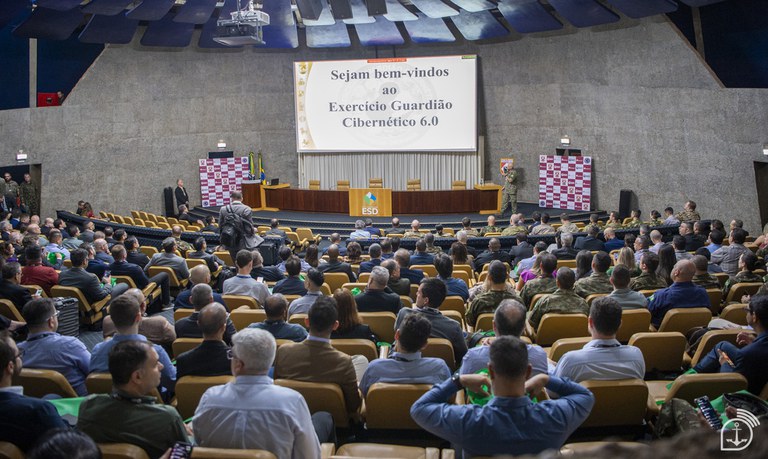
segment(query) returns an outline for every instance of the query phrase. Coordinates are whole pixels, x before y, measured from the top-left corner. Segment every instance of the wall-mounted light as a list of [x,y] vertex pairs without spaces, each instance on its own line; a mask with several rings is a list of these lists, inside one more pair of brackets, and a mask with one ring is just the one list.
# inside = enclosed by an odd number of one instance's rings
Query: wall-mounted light
[[20,149],[16,155],[16,161],[20,163],[27,161],[28,157],[27,153],[25,153],[23,149]]
[[571,142],[571,140],[569,136],[567,135],[563,135],[565,136],[561,136],[560,141],[561,146],[570,146]]
[[222,139],[220,139],[217,144],[217,147],[220,149],[225,149],[227,146],[226,142]]

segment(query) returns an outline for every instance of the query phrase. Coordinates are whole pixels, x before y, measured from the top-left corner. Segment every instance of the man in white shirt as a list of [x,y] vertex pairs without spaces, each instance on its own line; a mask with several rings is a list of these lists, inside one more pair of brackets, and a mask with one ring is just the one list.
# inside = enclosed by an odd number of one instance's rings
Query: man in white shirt
[[612,380],[634,378],[643,379],[645,374],[645,363],[642,353],[638,347],[622,345],[616,339],[616,335],[621,323],[622,308],[617,301],[609,297],[602,297],[594,300],[591,306],[588,321],[588,326],[592,339],[583,349],[567,352],[558,362],[554,372],[554,376],[568,378],[578,382],[586,380]]
[[198,445],[205,447],[236,449],[261,449],[269,451],[280,458],[320,458],[320,438],[324,441],[333,441],[333,420],[328,412],[319,412],[311,416],[303,396],[294,390],[274,385],[272,380],[267,374],[275,357],[276,343],[272,335],[267,331],[249,328],[240,331],[233,338],[233,346],[231,350],[231,367],[235,380],[227,384],[210,388],[203,395],[193,418],[194,437]]
[[248,296],[254,298],[259,304],[263,308],[269,293],[268,287],[263,283],[252,278],[250,274],[253,267],[253,257],[251,251],[243,249],[238,252],[235,261],[238,271],[237,275],[224,281],[222,289],[222,294],[239,295]]

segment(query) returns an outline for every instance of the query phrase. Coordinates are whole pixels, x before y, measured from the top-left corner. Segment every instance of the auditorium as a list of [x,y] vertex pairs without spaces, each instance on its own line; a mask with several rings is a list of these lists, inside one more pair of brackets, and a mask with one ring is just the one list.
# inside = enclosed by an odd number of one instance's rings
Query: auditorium
[[760,0],[8,0],[0,8],[0,148],[0,192],[0,459],[76,457],[131,458],[430,458],[523,456],[642,457],[688,453],[714,458],[732,452],[761,458],[768,430],[768,292],[768,4]]

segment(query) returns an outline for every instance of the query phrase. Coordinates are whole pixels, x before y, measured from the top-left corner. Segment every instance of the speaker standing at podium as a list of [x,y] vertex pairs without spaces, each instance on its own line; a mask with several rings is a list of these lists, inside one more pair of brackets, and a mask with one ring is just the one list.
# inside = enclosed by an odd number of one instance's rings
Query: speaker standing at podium
[[513,214],[517,213],[517,187],[516,182],[518,175],[518,173],[512,164],[505,164],[501,170],[501,174],[504,179],[502,202],[500,211],[503,216],[508,206],[511,207],[511,213]]

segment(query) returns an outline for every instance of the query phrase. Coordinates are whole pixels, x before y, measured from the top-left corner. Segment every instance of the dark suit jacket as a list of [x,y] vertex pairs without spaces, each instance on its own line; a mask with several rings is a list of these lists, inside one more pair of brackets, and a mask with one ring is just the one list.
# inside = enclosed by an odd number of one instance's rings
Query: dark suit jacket
[[114,258],[110,255],[104,252],[99,252],[95,254],[95,259],[100,261],[106,264],[110,264],[114,262]]
[[79,237],[82,241],[91,243],[94,241],[95,237],[95,233],[92,231],[88,230],[84,230],[80,235]]
[[226,264],[217,257],[204,251],[195,251],[187,254],[187,258],[197,259],[201,259],[205,260],[208,267],[211,272],[215,272],[218,268],[218,266],[223,266]]
[[578,251],[572,247],[563,247],[553,251],[552,254],[555,255],[558,260],[562,259],[563,260],[568,260],[575,259]]
[[148,285],[150,281],[143,271],[143,269],[137,265],[125,261],[112,263],[109,267],[112,275],[129,276],[134,282],[139,289],[143,289]]
[[384,237],[388,234],[404,234],[406,231],[406,229],[401,227],[392,227],[384,230]]
[[305,287],[304,282],[298,277],[288,277],[280,281],[275,285],[273,289],[273,293],[280,293],[284,295],[306,295],[307,291]]
[[394,280],[390,277],[387,287],[390,291],[398,295],[410,296],[410,280],[401,278],[400,279]]
[[263,266],[258,268],[253,268],[250,274],[255,280],[259,277],[263,277],[264,281],[279,281],[285,279],[285,277],[276,266]]
[[625,245],[623,240],[616,238],[608,240],[604,243],[604,248],[606,252],[609,252],[613,250],[618,250],[624,247]]
[[359,273],[362,273],[371,272],[373,267],[378,266],[381,264],[382,260],[381,258],[376,258],[378,259],[372,259],[369,261],[360,262]]
[[489,263],[495,260],[501,261],[507,264],[511,262],[511,258],[508,252],[500,250],[493,252],[488,250],[485,251],[475,258],[474,262],[476,271],[481,271],[484,265]]
[[[179,293],[176,297],[174,301],[174,310],[182,308],[193,309],[194,307],[190,302],[191,288],[194,286],[190,283],[188,288]],[[214,291],[213,294],[214,301],[223,305],[228,310],[226,305],[221,294]]]
[[6,391],[0,391],[0,441],[13,443],[26,453],[46,431],[55,428],[68,428],[67,424],[60,416],[52,404],[47,401],[21,395]]
[[177,375],[177,380],[182,377],[187,375],[200,376],[212,376],[231,375],[231,365],[227,355],[229,348],[223,341],[203,341],[199,346],[176,357]]
[[604,243],[600,240],[596,238],[590,236],[586,236],[577,238],[573,248],[577,250],[603,251],[605,249]]
[[[194,312],[189,316],[181,319],[175,322],[175,329],[177,338],[203,338],[202,332],[199,327],[198,320],[199,312]],[[231,345],[231,336],[236,333],[233,323],[228,319],[227,321],[223,339],[227,345]]]
[[331,335],[331,339],[367,339],[373,341],[375,344],[378,340],[375,334],[371,330],[369,325],[363,324],[358,324],[350,330],[344,333],[341,333],[337,331],[333,331]]
[[238,243],[236,247],[227,247],[231,252],[245,248],[251,250],[255,248],[264,241],[256,232],[252,225],[252,211],[250,207],[240,203],[236,203],[226,206],[222,206],[220,210],[219,221],[220,226],[224,222],[227,215],[232,214],[238,215],[244,222],[244,234],[238,236]]
[[400,279],[408,279],[410,282],[410,284],[420,284],[424,277],[424,274],[422,270],[416,269],[404,268],[400,268]]
[[318,265],[318,269],[322,272],[337,273],[341,272],[346,273],[349,279],[349,282],[356,282],[356,277],[351,268],[350,264],[343,262],[338,261],[338,259],[335,261],[326,263]]
[[91,303],[101,300],[111,293],[111,285],[105,285],[102,287],[100,281],[95,274],[88,272],[81,268],[73,268],[60,272],[59,280],[59,284],[63,286],[69,286],[79,288],[86,298],[87,301]]
[[15,305],[19,312],[21,312],[23,307],[27,302],[32,300],[32,297],[28,289],[12,283],[7,280],[0,280],[0,298],[8,299]]
[[150,260],[148,256],[143,253],[139,251],[129,252],[127,254],[126,261],[133,264],[140,266],[142,269],[148,264]]
[[185,188],[179,187],[177,186],[174,191],[175,196],[176,200],[176,208],[183,204],[183,205],[187,205],[189,202],[189,198]]
[[402,306],[400,297],[395,293],[386,293],[381,290],[372,290],[366,289],[366,291],[354,297],[359,312],[390,312],[397,314]]
[[85,269],[87,272],[95,274],[98,278],[98,279],[102,279],[104,277],[106,269],[108,269],[109,264],[97,259],[93,259],[88,261],[88,265]]
[[509,253],[512,260],[512,264],[516,265],[522,260],[533,256],[533,246],[526,241],[524,241],[519,244],[512,247]]
[[414,251],[414,252],[410,257],[410,266],[417,265],[432,265],[434,262],[434,255],[427,253],[419,253]]
[[354,368],[351,357],[333,348],[330,343],[308,339],[300,343],[290,343],[282,345],[278,348],[274,368],[274,378],[290,379],[311,382],[334,383],[339,385],[344,395],[347,411],[354,414],[361,405],[361,401]]
[[695,251],[700,247],[704,246],[704,241],[696,235],[692,234],[688,234],[684,236],[686,242],[685,251]]

